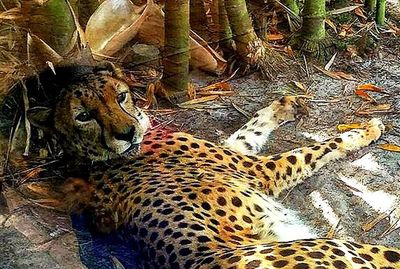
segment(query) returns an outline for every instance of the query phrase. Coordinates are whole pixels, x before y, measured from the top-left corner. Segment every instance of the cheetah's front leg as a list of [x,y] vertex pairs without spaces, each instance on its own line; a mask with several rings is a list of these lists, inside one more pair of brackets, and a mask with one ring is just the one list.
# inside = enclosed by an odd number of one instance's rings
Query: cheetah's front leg
[[351,130],[331,139],[325,141],[321,143],[317,143],[311,146],[299,148],[288,152],[267,157],[259,157],[265,165],[262,171],[266,176],[266,187],[270,194],[277,195],[283,190],[287,189],[302,182],[305,178],[310,176],[329,162],[345,156],[348,152],[356,150],[369,145],[372,142],[378,140],[384,130],[384,126],[380,119],[373,119],[364,125],[364,129]]
[[252,155],[257,155],[263,148],[270,134],[281,125],[287,122],[294,121],[298,110],[300,107],[299,102],[300,98],[293,96],[287,96],[275,101],[269,106],[256,112],[253,118],[249,120],[246,124],[224,141],[223,145],[243,154]]

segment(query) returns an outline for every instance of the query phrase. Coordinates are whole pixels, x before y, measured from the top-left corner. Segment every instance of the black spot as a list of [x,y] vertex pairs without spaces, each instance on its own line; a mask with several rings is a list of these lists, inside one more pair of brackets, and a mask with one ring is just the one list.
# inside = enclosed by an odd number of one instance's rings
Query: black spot
[[209,203],[207,202],[203,202],[201,205],[202,208],[208,211],[209,209],[210,211],[211,207]]
[[315,147],[314,145],[311,149],[315,151],[321,150],[320,149],[321,147],[317,145]]
[[306,259],[302,256],[296,256],[294,259],[297,261],[303,261]]
[[215,154],[215,158],[220,159],[218,160],[223,160],[223,156],[220,154]]
[[292,174],[292,169],[289,165],[286,170],[287,177],[288,175],[290,177]]
[[362,259],[355,257],[353,257],[352,260],[354,263],[360,264],[364,264],[365,263]]
[[180,149],[183,151],[188,151],[189,149],[189,147],[185,145],[181,145]]
[[276,166],[274,162],[267,162],[266,165],[267,168],[271,170],[273,170],[277,167]]
[[395,263],[400,261],[400,254],[397,252],[389,250],[388,250],[384,252],[384,257],[390,262]]
[[251,261],[247,263],[245,268],[247,269],[251,269],[258,268],[261,263],[261,261],[259,260],[255,260]]
[[243,221],[245,221],[247,223],[251,224],[252,222],[251,218],[245,215],[242,217]]
[[317,259],[321,259],[325,256],[324,253],[318,251],[315,251],[308,253],[308,257],[309,256],[312,258]]
[[323,154],[324,155],[325,155],[331,152],[332,150],[329,148],[325,148]]
[[331,149],[337,149],[337,147],[338,147],[336,143],[330,143],[329,146]]
[[226,215],[226,212],[220,209],[217,209],[216,212],[216,214],[222,217]]
[[169,224],[168,221],[164,220],[160,222],[158,226],[160,228],[166,228],[168,225]]
[[295,251],[297,250],[289,249],[285,249],[281,251],[280,250],[279,254],[285,257],[288,256],[292,255],[297,252]]
[[228,259],[228,263],[232,264],[235,263],[239,262],[241,259],[242,258],[238,256],[234,256]]
[[183,256],[187,256],[191,254],[192,252],[193,251],[188,248],[183,248],[179,250],[179,254]]
[[308,264],[304,263],[300,263],[296,264],[293,268],[294,269],[308,269],[310,268]]
[[245,140],[246,139],[245,136],[239,136],[238,135],[237,140]]
[[243,165],[244,167],[248,168],[252,166],[253,164],[251,162],[245,161],[244,160]]
[[174,222],[176,222],[180,221],[184,219],[184,215],[178,214],[180,215],[176,215],[173,219]]
[[312,154],[309,153],[305,155],[305,163],[308,164],[310,163],[312,158]]
[[343,142],[342,138],[335,138],[334,141],[338,143],[342,143]]
[[291,164],[295,164],[297,161],[297,160],[296,156],[292,155],[291,155],[287,157],[287,159]]
[[371,252],[376,254],[377,253],[379,252],[379,248],[375,247],[372,247],[371,250]]
[[253,148],[251,144],[247,142],[244,143],[245,145],[248,150],[252,150]]
[[211,190],[207,188],[200,191],[202,192],[202,193],[207,195],[211,193]]
[[191,147],[196,149],[200,147],[199,144],[195,143],[191,143]]
[[347,268],[346,264],[342,261],[338,260],[334,260],[336,261],[332,261],[334,262],[332,263],[335,268],[339,269],[343,269]]
[[150,147],[153,149],[158,149],[162,147],[162,145],[158,144],[154,144]]
[[280,260],[273,262],[273,266],[277,268],[282,268],[286,266],[289,262],[285,260]]
[[225,206],[227,203],[225,198],[221,196],[217,198],[217,203],[221,206]]
[[201,231],[205,229],[204,227],[199,225],[200,224],[193,224],[189,227],[192,229],[197,231]]
[[233,197],[232,200],[231,199],[233,205],[237,207],[241,207],[242,205],[242,201],[237,197]]

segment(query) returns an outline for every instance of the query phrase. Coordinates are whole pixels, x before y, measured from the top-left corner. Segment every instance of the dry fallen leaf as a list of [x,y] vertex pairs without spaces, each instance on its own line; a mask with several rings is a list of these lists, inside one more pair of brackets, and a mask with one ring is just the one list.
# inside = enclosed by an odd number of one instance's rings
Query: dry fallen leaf
[[396,152],[400,152],[400,147],[399,145],[391,144],[380,144],[378,145],[377,146],[377,147],[388,151]]
[[349,52],[350,53],[350,57],[353,58],[357,56],[358,56],[358,50],[356,46],[354,45],[348,45],[346,49],[348,53]]
[[182,103],[177,106],[182,107],[190,106],[196,104],[204,103],[210,101],[212,101],[218,98],[220,96],[216,95],[210,95],[212,96],[207,96],[190,100]]
[[294,57],[294,53],[291,47],[292,46],[288,46],[284,47],[284,52],[288,54],[288,56],[293,57]]
[[221,81],[223,82],[218,82],[207,86],[199,89],[199,91],[210,91],[218,89],[219,90],[228,91],[232,91],[231,85],[227,82],[225,81]]
[[390,22],[387,24],[391,32],[395,35],[400,36],[400,28],[398,27],[393,23]]
[[307,92],[306,86],[302,83],[297,81],[293,81],[294,85],[300,89],[304,92]]
[[22,16],[19,8],[12,8],[0,13],[0,20],[15,20],[21,18]]
[[323,68],[319,67],[315,65],[314,66],[315,68],[323,73],[328,76],[335,79],[343,79],[355,81],[356,79],[350,74],[340,71],[328,71]]
[[354,9],[354,13],[359,17],[363,18],[365,20],[369,19],[364,15],[364,12],[362,8],[360,7],[356,7],[358,8]]
[[343,38],[348,37],[354,36],[353,35],[352,25],[347,24],[343,24],[343,26],[342,24],[338,35]]
[[356,88],[355,93],[358,96],[364,99],[364,100],[376,102],[366,91],[378,92],[382,92],[383,90],[383,89],[372,84],[362,84],[364,85],[360,85]]
[[338,32],[336,26],[334,22],[328,18],[325,19],[326,24],[330,26],[334,31],[337,35]]
[[376,113],[388,113],[391,108],[391,105],[389,104],[382,104],[372,107],[361,110],[355,112],[356,115],[370,115]]
[[372,84],[365,84],[357,86],[357,89],[362,90],[368,91],[381,92],[383,91],[383,88],[377,86]]
[[337,127],[338,131],[343,132],[354,129],[358,129],[363,128],[364,124],[362,123],[351,123],[349,124],[341,124],[337,125]]
[[275,41],[284,39],[284,36],[282,34],[276,33],[278,34],[269,34],[267,35],[267,39],[270,41]]

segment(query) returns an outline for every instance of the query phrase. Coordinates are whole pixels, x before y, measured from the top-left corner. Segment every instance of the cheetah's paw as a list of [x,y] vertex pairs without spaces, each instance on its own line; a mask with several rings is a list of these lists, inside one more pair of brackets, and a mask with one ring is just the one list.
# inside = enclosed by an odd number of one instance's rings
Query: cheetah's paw
[[295,96],[285,96],[280,99],[273,102],[271,105],[274,114],[274,118],[279,124],[283,124],[287,122],[295,121],[297,117],[308,113],[308,108],[305,103],[305,99],[301,97]]

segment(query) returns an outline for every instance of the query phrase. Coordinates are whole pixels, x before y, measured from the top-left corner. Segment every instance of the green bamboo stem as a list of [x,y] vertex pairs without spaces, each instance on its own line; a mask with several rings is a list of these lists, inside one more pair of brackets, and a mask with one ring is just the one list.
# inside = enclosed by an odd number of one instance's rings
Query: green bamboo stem
[[75,30],[75,24],[69,8],[65,0],[50,0],[41,5],[37,4],[33,1],[22,1],[21,9],[26,20],[25,28],[30,30],[31,32],[39,37],[60,54],[64,53],[71,40],[73,34]]
[[218,0],[219,18],[218,16],[219,38],[219,43],[222,49],[227,51],[231,51],[233,49],[232,38],[232,32],[229,21],[227,13],[225,6],[225,0]]
[[378,0],[365,0],[365,5],[366,9],[368,9],[370,11],[374,11],[376,7],[377,2],[376,1]]
[[325,27],[324,20],[326,15],[325,4],[325,0],[305,0],[303,14],[303,25],[301,29],[301,33],[302,37],[308,40],[315,41],[319,41],[325,39]]
[[376,23],[379,25],[384,25],[385,23],[385,16],[386,0],[377,0],[376,20]]
[[300,10],[299,8],[296,0],[284,0],[283,2],[285,6],[289,8],[294,14],[298,15],[300,14]]
[[247,10],[247,8],[245,0],[225,0],[225,6],[227,13],[236,47],[237,54],[244,60],[248,60],[248,56],[250,47],[250,43],[259,40],[255,32]]
[[174,1],[165,1],[165,42],[163,62],[164,70],[162,81],[164,93],[170,100],[174,101],[174,99],[182,96],[187,92],[189,81],[189,5],[189,0],[176,0]]

